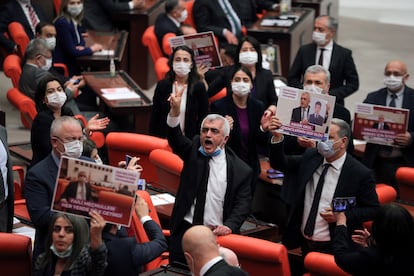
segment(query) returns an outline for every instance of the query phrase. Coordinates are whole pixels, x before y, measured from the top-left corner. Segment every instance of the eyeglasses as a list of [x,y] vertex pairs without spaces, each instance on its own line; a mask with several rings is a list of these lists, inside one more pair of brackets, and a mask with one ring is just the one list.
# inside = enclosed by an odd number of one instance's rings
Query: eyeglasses
[[69,137],[61,138],[57,136],[52,136],[61,142],[63,143],[67,143],[72,142],[77,140],[81,142],[85,141],[86,140],[85,136],[77,137]]
[[211,128],[203,127],[202,129],[201,127],[201,132],[204,133],[208,133],[210,131],[214,134],[219,134],[220,132],[220,130],[216,128]]

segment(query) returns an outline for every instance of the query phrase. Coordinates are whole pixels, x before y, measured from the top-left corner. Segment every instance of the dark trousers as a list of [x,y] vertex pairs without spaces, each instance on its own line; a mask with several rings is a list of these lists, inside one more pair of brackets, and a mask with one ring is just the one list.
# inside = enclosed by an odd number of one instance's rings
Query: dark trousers
[[182,238],[184,234],[189,228],[193,226],[193,225],[188,222],[184,220],[179,224],[179,225],[171,234],[169,244],[169,264],[174,266],[174,263],[178,263],[187,265],[182,246]]

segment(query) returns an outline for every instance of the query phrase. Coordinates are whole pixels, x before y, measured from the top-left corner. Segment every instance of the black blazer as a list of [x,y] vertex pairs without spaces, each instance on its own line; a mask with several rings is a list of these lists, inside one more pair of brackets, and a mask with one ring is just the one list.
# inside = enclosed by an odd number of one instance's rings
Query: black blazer
[[[168,127],[168,141],[174,153],[178,155],[184,162],[179,188],[176,195],[176,199],[172,213],[171,220],[171,228],[172,232],[176,231],[180,224],[184,221],[184,217],[190,209],[197,195],[198,189],[202,184],[203,172],[208,159],[199,152],[200,142],[200,138],[197,134],[192,140],[182,135],[180,128],[178,126],[174,128]],[[252,169],[233,152],[230,148],[226,146],[227,176],[227,188],[223,205],[223,224],[231,229],[233,233],[239,233],[241,226],[250,212],[251,199],[251,189],[253,178],[253,174]]]
[[[408,131],[413,139],[414,137],[414,90],[406,85],[403,94],[403,100],[402,107],[410,110],[409,114]],[[373,144],[367,143],[363,159],[363,163],[370,168],[373,168],[376,157],[381,147],[380,145]],[[369,93],[364,101],[364,103],[380,105],[386,106],[387,90],[385,87],[377,91]],[[404,159],[408,166],[414,166],[414,146],[412,143],[409,147],[401,148],[403,155]]]
[[[262,101],[266,108],[271,105],[277,105],[277,101],[278,99],[275,90],[272,73],[266,69],[261,69],[256,71],[256,76],[253,83],[255,92],[251,94],[258,99]],[[209,97],[211,97],[218,93],[221,90],[226,87],[228,95],[232,94],[231,93],[231,77],[234,71],[239,65],[231,65],[233,66],[224,67],[214,81],[210,84],[207,92]]]
[[157,16],[154,26],[154,31],[157,37],[158,42],[160,47],[164,54],[164,55],[168,56],[167,55],[163,50],[163,38],[165,34],[169,33],[173,33],[177,35],[178,36],[183,34],[180,28],[170,19],[166,13],[162,13]]
[[[243,160],[250,166],[257,175],[260,173],[260,166],[258,154],[258,145],[266,147],[269,136],[260,130],[260,126],[261,118],[264,112],[265,108],[262,102],[252,97],[248,97],[247,108],[249,131],[248,141],[242,141],[242,138],[239,119],[237,113],[237,109],[231,96],[229,96],[212,103],[211,106],[211,112],[219,114],[223,116],[228,115],[234,119],[233,128],[230,133],[230,136],[226,144]],[[243,156],[243,143],[248,148],[247,156]]]
[[4,183],[4,185],[7,185],[8,189],[7,208],[6,213],[7,211],[6,225],[2,225],[3,228],[4,226],[7,232],[12,232],[13,227],[14,207],[14,180],[13,182],[14,175],[13,177],[12,162],[10,156],[7,140],[7,132],[5,127],[1,126],[0,127],[0,143],[2,143],[7,153],[7,160],[6,164],[8,173],[7,174],[7,183]]
[[[185,118],[185,135],[190,138],[199,133],[200,133],[200,126],[203,119],[208,113],[208,99],[204,84],[198,81],[192,88],[188,86],[187,97],[187,104]],[[166,125],[167,116],[170,110],[170,105],[168,99],[172,91],[173,84],[170,80],[163,79],[158,82],[154,93],[151,114],[149,130],[149,134],[157,137],[166,138],[167,134],[167,123]]]
[[[61,196],[61,200],[63,198],[67,199],[72,198],[76,198],[78,183],[77,181],[73,182],[70,182],[64,191]],[[91,186],[89,183],[85,183],[86,191],[86,200],[88,200],[88,201],[92,199],[92,195]]]
[[[316,149],[308,149],[303,155],[289,156],[285,155],[283,151],[283,142],[270,145],[270,161],[271,167],[278,169],[284,172],[286,177],[282,186],[287,186],[292,192],[290,199],[292,209],[288,219],[288,228],[283,238],[283,242],[289,249],[300,246],[302,238],[301,228],[304,204],[305,190],[306,185],[323,161],[323,157],[319,154]],[[373,219],[377,211],[380,207],[375,188],[375,182],[370,170],[348,154],[343,165],[334,194],[334,197],[344,197],[355,196],[357,204],[356,207],[346,212],[348,227],[350,235],[356,229],[362,229],[362,223]],[[334,224],[330,224],[331,238],[332,240]]]
[[[21,7],[17,0],[11,0],[6,4],[2,5],[0,9],[0,45],[6,49],[8,53],[12,52],[15,46],[15,43],[3,34],[8,32],[8,25],[12,22],[16,21],[22,24],[23,27],[30,40],[34,38],[35,34],[32,30],[31,25],[27,19],[24,12]],[[31,1],[31,4],[38,17],[40,21],[46,21],[47,19],[41,7]]]
[[247,276],[248,274],[241,269],[237,267],[232,266],[228,264],[223,260],[220,260],[220,261],[216,263],[208,269],[204,275],[207,276]]
[[[330,89],[329,94],[336,96],[336,103],[344,105],[344,99],[359,89],[359,79],[355,64],[352,55],[352,51],[339,45],[334,42],[329,70],[331,76]],[[288,78],[287,76],[288,86],[302,88],[303,78],[305,72],[308,67],[315,64],[315,58],[317,50],[317,45],[314,43],[301,46],[298,51],[294,61],[289,71]]]

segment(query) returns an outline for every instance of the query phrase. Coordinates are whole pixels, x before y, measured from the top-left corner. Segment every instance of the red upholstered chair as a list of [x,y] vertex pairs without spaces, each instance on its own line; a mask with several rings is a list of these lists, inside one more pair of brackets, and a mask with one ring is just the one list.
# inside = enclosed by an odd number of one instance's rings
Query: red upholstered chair
[[[138,217],[135,212],[133,212],[131,225],[131,229],[132,229],[138,242],[142,243],[149,242],[149,239]],[[136,193],[139,197],[143,198],[146,201],[150,211],[149,214],[155,223],[156,222],[161,227],[160,221],[158,217],[157,212],[153,204],[150,196],[148,192],[140,190],[137,190]],[[164,264],[164,265],[168,264],[168,252],[164,252],[163,254],[152,261],[148,263],[144,266],[144,271],[152,270],[159,267]],[[164,236],[169,236],[170,234],[169,230],[163,230]]]
[[150,162],[149,157],[152,150],[157,149],[171,150],[166,139],[164,139],[148,135],[134,133],[118,132],[112,132],[106,135],[106,144],[108,152],[109,163],[113,166],[117,166],[119,161],[125,160],[125,155],[128,155],[140,157],[139,163],[142,165],[143,169],[141,176],[146,182],[151,184],[157,188],[159,188],[159,180],[157,174],[156,167]]
[[211,103],[223,98],[227,95],[227,88],[223,88],[223,89],[219,91],[216,95],[213,96],[208,99],[210,105]]
[[158,80],[162,80],[170,69],[168,65],[168,59],[164,57],[160,57],[155,63],[154,66],[157,79]]
[[148,49],[152,59],[154,63],[154,65],[158,58],[163,57],[163,54],[154,31],[154,26],[152,25],[147,27],[142,36],[142,44],[146,46]]
[[61,0],[53,0],[54,8],[56,17],[59,13],[59,11],[61,4]]
[[[96,132],[92,132],[92,134],[88,137],[93,141],[94,141],[98,149],[102,147],[105,143],[105,137],[103,133],[99,131],[94,131]],[[85,117],[79,114],[75,115],[74,116],[74,117],[81,121],[81,122],[84,128],[87,124],[87,121]]]
[[11,79],[14,88],[18,88],[19,86],[19,80],[22,73],[21,59],[18,55],[14,54],[10,54],[4,59],[3,64],[3,70],[6,76]]
[[19,234],[7,233],[0,233],[0,259],[1,275],[31,275],[32,253],[32,242],[30,237],[24,236]]
[[317,252],[311,252],[305,256],[304,263],[305,269],[309,271],[309,272],[303,275],[310,276],[347,276],[352,275],[347,273],[337,266],[334,259],[333,255]]
[[162,48],[163,52],[169,56],[170,54],[171,56],[172,50],[170,44],[170,38],[176,37],[176,34],[174,33],[168,33],[164,35],[162,42]]
[[187,19],[182,23],[192,26],[193,28],[197,28],[196,27],[193,15],[193,10],[194,0],[188,0],[186,3],[186,7],[188,14]]
[[217,243],[234,251],[238,257],[241,267],[251,275],[272,275],[289,276],[291,275],[288,258],[288,253],[286,248],[284,245],[261,239],[241,235],[231,234],[224,236],[219,236],[217,239]]
[[33,100],[21,92],[18,88],[12,88],[7,91],[7,97],[8,101],[12,104],[20,111],[22,124],[23,124],[25,128],[30,129],[33,121],[37,114],[35,103]]
[[161,188],[163,190],[174,195],[177,193],[180,181],[180,177],[183,166],[183,162],[181,158],[177,155],[172,152],[166,150],[160,149],[156,149],[150,152],[149,158],[150,162],[155,165],[157,171],[157,175],[159,180],[159,185]]
[[396,174],[396,178],[399,186],[400,197],[400,201],[405,203],[407,204],[414,205],[414,168],[408,167],[401,167],[397,170]]
[[30,216],[27,209],[26,203],[26,199],[25,199],[23,194],[24,182],[24,168],[20,166],[13,166],[12,168],[15,176],[19,176],[14,178],[14,213],[15,217],[16,217],[24,223],[31,225],[32,225]]
[[20,56],[23,57],[28,44],[30,40],[21,23],[17,22],[11,22],[8,26],[8,31],[13,41],[18,45],[19,49]]

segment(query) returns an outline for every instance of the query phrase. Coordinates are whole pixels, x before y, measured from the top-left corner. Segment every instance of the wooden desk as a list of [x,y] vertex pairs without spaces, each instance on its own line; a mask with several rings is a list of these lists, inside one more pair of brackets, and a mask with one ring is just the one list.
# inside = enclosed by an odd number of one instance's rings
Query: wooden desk
[[[115,115],[122,115],[127,116],[131,115],[133,123],[134,124],[136,133],[148,134],[150,115],[152,105],[152,101],[144,94],[140,88],[125,71],[118,71],[115,77],[111,77],[108,72],[87,72],[82,74],[86,82],[100,98],[101,102],[101,109],[106,109],[102,111],[107,111]],[[101,89],[106,88],[116,88],[118,87],[128,87],[137,93],[141,97],[142,101],[138,102],[117,104],[116,102],[108,100],[102,96],[102,92]]]
[[127,71],[134,81],[136,81],[143,89],[147,89],[156,83],[156,79],[153,62],[149,54],[147,47],[144,46],[141,41],[142,36],[147,27],[154,24],[157,16],[164,11],[164,0],[146,0],[144,8],[136,10],[112,13],[114,24],[120,29],[129,31],[128,50],[128,67]]
[[[128,32],[124,31],[114,33],[89,31],[87,37],[85,37],[86,46],[90,46],[95,43],[101,44],[105,50],[113,50],[114,52],[113,58],[118,69],[127,70],[128,68],[128,62],[126,58],[126,49],[128,34]],[[93,54],[95,55],[78,57],[77,61],[80,66],[88,71],[105,71],[109,70],[110,58],[112,57],[108,55],[101,55]]]
[[292,63],[300,46],[307,44],[312,42],[313,22],[315,13],[313,9],[297,8],[292,8],[291,14],[299,15],[300,19],[289,27],[273,27],[275,26],[267,27],[261,26],[261,23],[264,18],[274,17],[280,14],[276,12],[269,12],[261,19],[256,22],[252,27],[247,30],[248,35],[255,37],[261,44],[266,44],[271,37],[274,43],[278,45],[280,49],[282,76],[286,78]]
[[30,141],[26,143],[10,144],[9,143],[9,148],[10,154],[20,160],[27,165],[30,165],[33,155],[33,154]]

